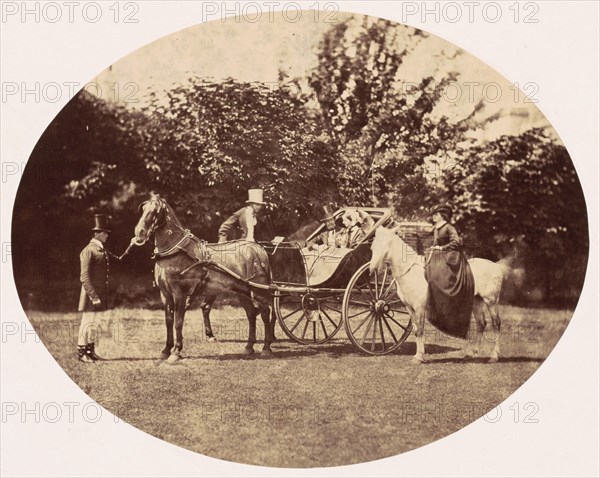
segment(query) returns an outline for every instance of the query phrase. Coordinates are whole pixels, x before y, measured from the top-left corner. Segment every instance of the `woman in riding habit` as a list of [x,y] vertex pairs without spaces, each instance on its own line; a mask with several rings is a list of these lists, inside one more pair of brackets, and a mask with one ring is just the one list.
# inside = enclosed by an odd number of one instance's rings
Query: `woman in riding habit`
[[448,205],[439,205],[432,209],[430,214],[433,225],[433,245],[427,254],[425,272],[426,278],[429,284],[427,315],[428,320],[440,330],[453,336],[461,338],[467,337],[474,296],[474,282],[471,269],[462,249],[462,241],[454,226],[450,222],[454,211]]

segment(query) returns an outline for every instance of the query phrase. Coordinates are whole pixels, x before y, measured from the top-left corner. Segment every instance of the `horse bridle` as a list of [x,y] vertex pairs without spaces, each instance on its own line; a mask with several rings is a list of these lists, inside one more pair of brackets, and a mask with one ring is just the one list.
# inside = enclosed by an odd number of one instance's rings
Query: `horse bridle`
[[155,198],[145,201],[139,205],[139,209],[143,210],[144,206],[149,202],[154,201],[158,202],[158,207],[156,211],[156,214],[151,225],[149,227],[147,231],[145,240],[141,243],[136,242],[137,245],[141,245],[146,243],[149,239],[151,235],[155,233],[157,229],[158,229],[167,223],[167,218],[164,214],[164,221],[160,224],[158,223],[161,212],[162,212],[166,209],[166,205],[164,199],[160,198]]

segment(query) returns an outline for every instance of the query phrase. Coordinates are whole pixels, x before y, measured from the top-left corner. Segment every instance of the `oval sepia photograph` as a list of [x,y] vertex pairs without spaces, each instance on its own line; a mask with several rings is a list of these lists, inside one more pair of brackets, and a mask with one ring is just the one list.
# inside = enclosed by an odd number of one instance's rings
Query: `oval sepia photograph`
[[[267,467],[318,468],[365,463],[405,453],[449,436],[483,417],[493,422],[497,407],[525,383],[547,359],[567,329],[584,286],[589,250],[588,214],[581,184],[567,148],[538,105],[538,85],[505,77],[462,48],[424,30],[374,16],[330,10],[303,10],[273,16],[253,14],[206,22],[165,36],[112,63],[75,94],[40,136],[23,172],[12,214],[12,267],[20,303],[41,341],[66,374],[97,404],[137,429],[179,447],[220,460]],[[536,423],[540,414],[534,403],[520,403],[521,422]]]

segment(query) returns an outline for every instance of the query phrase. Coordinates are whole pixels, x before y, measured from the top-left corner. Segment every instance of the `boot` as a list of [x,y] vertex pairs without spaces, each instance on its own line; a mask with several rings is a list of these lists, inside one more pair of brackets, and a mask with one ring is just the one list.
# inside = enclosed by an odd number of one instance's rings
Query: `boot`
[[89,363],[93,363],[95,362],[90,356],[88,352],[88,347],[87,345],[79,346],[78,344],[77,349],[78,355],[78,359],[80,362]]
[[91,343],[87,345],[87,353],[90,358],[94,361],[101,361],[106,360],[95,353],[95,343]]

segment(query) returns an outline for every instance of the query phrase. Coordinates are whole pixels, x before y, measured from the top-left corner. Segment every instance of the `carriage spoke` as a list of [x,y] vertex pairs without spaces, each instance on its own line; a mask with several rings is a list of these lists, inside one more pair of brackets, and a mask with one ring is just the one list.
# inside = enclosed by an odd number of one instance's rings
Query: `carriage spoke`
[[[387,278],[388,273],[388,269],[386,266],[383,279],[382,284],[382,292],[385,285]],[[383,298],[383,293],[382,296]]]
[[372,324],[373,323],[374,315],[371,315],[370,318],[369,323],[368,323],[362,338],[361,346],[362,344],[363,346],[366,340]]
[[409,313],[405,310],[395,309],[390,307],[390,309],[388,310],[395,312],[399,314],[405,314]]
[[336,324],[330,316],[325,311],[321,309],[321,310],[326,317],[331,323],[334,327],[335,328],[337,328],[339,324]]
[[355,335],[362,326],[372,317],[373,313],[371,311],[371,314],[364,319],[352,332],[352,335]]
[[402,328],[402,329],[406,331],[408,329],[405,327],[393,318],[391,315],[387,314],[386,315],[387,317],[397,325]]
[[[372,295],[371,297],[366,294],[358,284],[356,287],[363,295],[369,302],[372,302]],[[367,283],[367,284],[369,287],[370,289],[370,284]]]
[[371,285],[370,281],[367,281],[367,285],[371,294],[371,298],[377,298],[377,296],[373,291],[372,285]]
[[305,338],[306,332],[308,328],[310,322],[307,317],[306,323],[303,330],[301,338],[302,338],[303,341]]
[[313,332],[313,342],[317,343],[317,332],[316,321],[313,321],[313,328],[312,326]]
[[394,288],[393,287],[395,283],[395,279],[393,279],[387,287],[383,295],[382,296],[382,300],[387,300],[387,299],[390,295],[390,291],[392,294],[393,297]]
[[384,337],[383,324],[382,325],[383,319],[384,318],[380,317],[379,318],[380,337],[382,341],[382,346],[384,351],[386,350],[385,339]]
[[299,307],[293,311],[286,315],[282,317],[282,320],[284,320],[288,318],[289,317],[302,309],[302,308],[301,304],[300,307]]
[[378,274],[379,273],[375,272],[374,276],[375,298],[376,299],[380,298],[379,297],[378,292],[379,294],[378,287]]
[[377,330],[378,318],[379,317],[375,316],[375,321],[372,334],[371,345],[371,350],[372,352],[375,350],[376,340],[376,334]]
[[290,330],[291,334],[295,330],[302,320],[304,317],[305,319],[305,315],[303,312],[302,314],[298,320],[295,324]]
[[348,316],[348,320],[349,319],[356,317],[365,313],[371,312],[371,309],[368,309],[354,314],[350,316]]
[[328,334],[326,329],[325,326],[324,322],[321,319],[320,323],[324,334],[325,339],[327,336],[328,338]]
[[321,305],[322,307],[326,307],[340,314],[341,314],[341,310],[339,309],[337,309],[325,303],[322,303]]
[[350,300],[349,303],[349,305],[359,305],[367,307],[371,307],[372,304],[371,303],[367,303],[354,300]]
[[385,324],[388,331],[394,341],[395,344],[399,343],[389,324],[385,317],[386,316],[382,316],[382,320]]
[[403,304],[402,300],[398,298],[396,298],[396,299],[388,301],[386,301],[388,305],[394,304],[398,303]]

